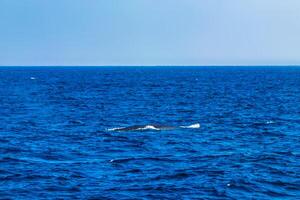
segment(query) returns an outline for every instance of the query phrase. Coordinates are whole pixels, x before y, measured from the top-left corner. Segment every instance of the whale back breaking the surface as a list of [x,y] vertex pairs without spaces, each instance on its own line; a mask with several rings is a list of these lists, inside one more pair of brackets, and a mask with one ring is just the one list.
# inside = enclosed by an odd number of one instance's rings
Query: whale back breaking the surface
[[179,126],[182,128],[196,128],[194,129],[200,128],[200,124],[199,123],[195,123],[197,124],[193,124],[188,126]]
[[156,131],[167,130],[171,130],[179,128],[200,128],[200,124],[198,123],[187,126],[179,126],[179,127],[163,125],[137,125],[126,127],[120,127],[108,129],[106,130],[110,131]]

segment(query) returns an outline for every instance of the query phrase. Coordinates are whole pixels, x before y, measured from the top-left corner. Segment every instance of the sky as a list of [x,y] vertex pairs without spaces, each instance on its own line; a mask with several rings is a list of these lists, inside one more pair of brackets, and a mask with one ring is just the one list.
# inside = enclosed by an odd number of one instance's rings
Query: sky
[[15,65],[30,66],[53,65],[57,66],[70,65],[88,65],[105,66],[110,65],[192,65],[300,65],[300,0],[294,0],[0,0],[0,65],[4,66]]

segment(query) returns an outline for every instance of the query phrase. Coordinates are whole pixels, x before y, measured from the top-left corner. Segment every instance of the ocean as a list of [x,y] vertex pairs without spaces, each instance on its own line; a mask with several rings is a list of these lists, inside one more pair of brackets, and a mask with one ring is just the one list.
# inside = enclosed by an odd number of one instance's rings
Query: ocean
[[212,199],[300,199],[300,67],[273,67],[268,67],[0,67],[0,199]]

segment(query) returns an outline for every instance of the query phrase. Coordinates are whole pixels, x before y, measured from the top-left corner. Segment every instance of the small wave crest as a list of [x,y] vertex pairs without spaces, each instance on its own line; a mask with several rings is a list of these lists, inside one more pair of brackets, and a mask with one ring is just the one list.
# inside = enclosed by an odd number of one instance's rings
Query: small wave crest
[[266,124],[274,124],[275,122],[271,120],[267,121],[266,120]]

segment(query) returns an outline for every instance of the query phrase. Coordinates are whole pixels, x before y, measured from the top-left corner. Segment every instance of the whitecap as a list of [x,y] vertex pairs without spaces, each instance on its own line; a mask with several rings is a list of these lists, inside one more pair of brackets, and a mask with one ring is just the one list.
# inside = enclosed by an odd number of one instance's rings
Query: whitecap
[[267,124],[271,124],[276,123],[274,121],[270,120],[265,123]]

